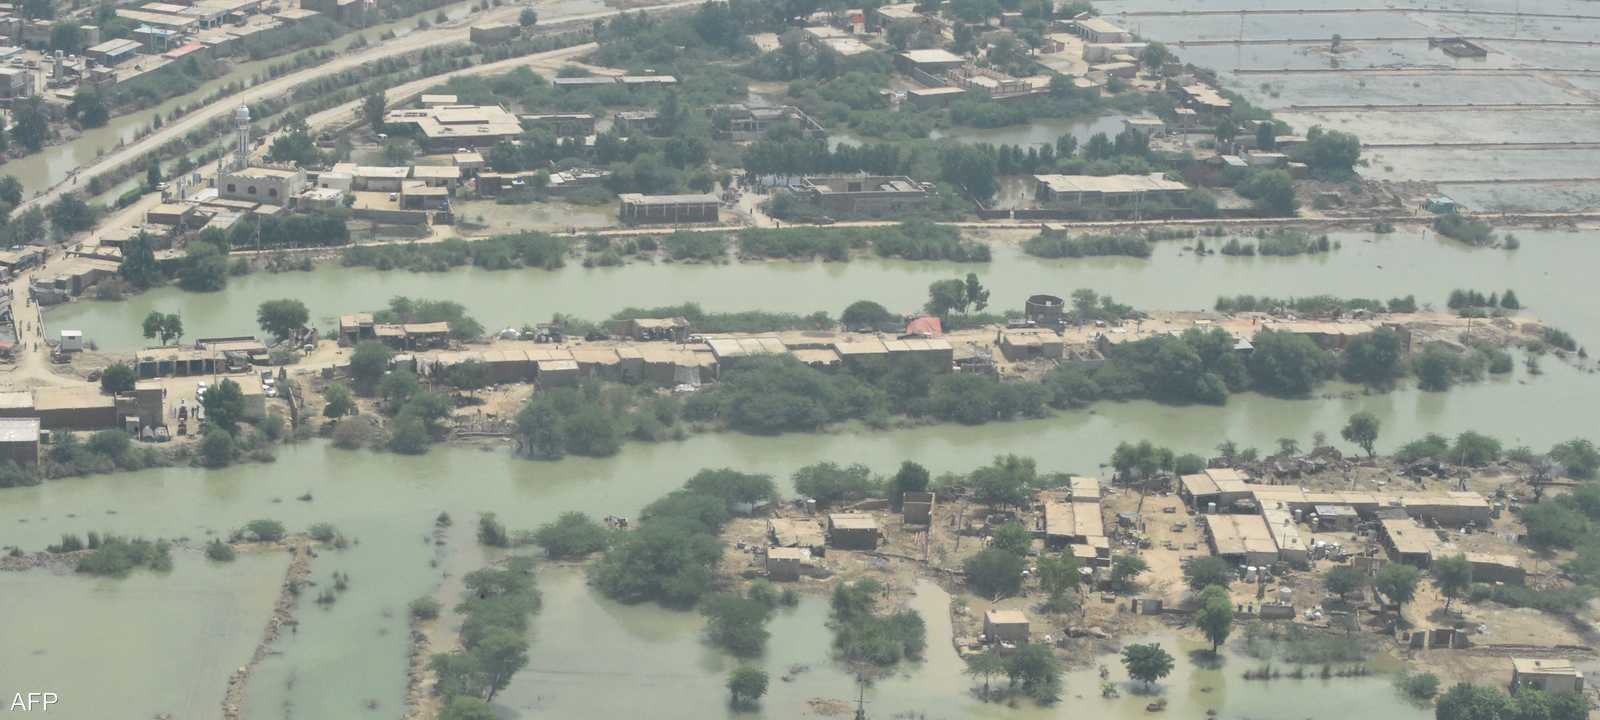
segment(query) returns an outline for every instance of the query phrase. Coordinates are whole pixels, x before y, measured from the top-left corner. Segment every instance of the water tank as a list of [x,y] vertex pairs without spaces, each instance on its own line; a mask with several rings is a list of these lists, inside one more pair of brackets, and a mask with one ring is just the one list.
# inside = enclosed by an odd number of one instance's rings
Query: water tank
[[235,112],[235,116],[236,122],[242,125],[247,125],[250,121],[250,114],[247,106],[240,105]]
[[1025,304],[1025,318],[1042,325],[1055,325],[1061,322],[1064,305],[1064,300],[1056,296],[1045,294],[1038,294],[1028,297]]
[[1291,588],[1283,587],[1278,590],[1279,601],[1283,604],[1292,604],[1293,592]]

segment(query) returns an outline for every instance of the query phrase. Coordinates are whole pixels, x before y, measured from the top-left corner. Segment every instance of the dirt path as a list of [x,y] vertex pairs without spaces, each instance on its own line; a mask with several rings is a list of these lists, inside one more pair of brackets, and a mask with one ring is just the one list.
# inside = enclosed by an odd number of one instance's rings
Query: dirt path
[[50,347],[46,340],[41,308],[30,299],[29,282],[41,269],[46,269],[54,254],[46,247],[47,257],[44,265],[20,273],[6,286],[10,294],[14,328],[16,332],[15,364],[0,376],[0,386],[14,390],[30,389],[41,386],[60,386],[89,385],[86,381],[56,374],[51,370]]
[[294,556],[287,570],[272,614],[248,664],[235,671],[230,677],[222,704],[222,717],[226,720],[239,720],[242,716],[242,707],[248,682],[254,671],[269,654],[273,645],[285,626],[295,622],[293,616],[297,604],[299,591],[310,575],[313,543],[297,538],[289,548]]

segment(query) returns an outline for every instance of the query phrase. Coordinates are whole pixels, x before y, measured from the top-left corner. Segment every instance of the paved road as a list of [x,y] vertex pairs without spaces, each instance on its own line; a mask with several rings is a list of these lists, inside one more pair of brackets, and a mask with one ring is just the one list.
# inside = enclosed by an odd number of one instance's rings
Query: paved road
[[[508,5],[485,12],[471,14],[458,24],[414,31],[405,36],[338,57],[326,63],[276,78],[211,103],[135,142],[113,151],[78,169],[76,178],[85,183],[92,177],[141,158],[162,146],[233,112],[237,107],[287,93],[295,87],[316,77],[352,69],[366,63],[427,48],[469,41],[470,25],[494,21],[515,22],[524,5]],[[77,185],[74,181],[67,181],[24,201],[16,210],[49,204]],[[625,11],[610,10],[548,19],[543,28],[590,22],[620,14]],[[678,0],[674,2],[630,10],[656,12],[695,5],[701,0]]]

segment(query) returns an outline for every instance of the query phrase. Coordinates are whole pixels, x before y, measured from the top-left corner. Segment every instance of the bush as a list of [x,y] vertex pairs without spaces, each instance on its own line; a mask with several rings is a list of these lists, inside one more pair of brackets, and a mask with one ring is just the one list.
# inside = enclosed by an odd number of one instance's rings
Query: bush
[[236,559],[236,552],[231,545],[221,540],[213,540],[207,544],[205,552],[207,558],[214,561],[223,562],[231,562]]
[[1440,682],[1437,676],[1430,673],[1400,675],[1397,679],[1397,683],[1401,690],[1409,697],[1416,700],[1430,700],[1438,693]]
[[258,519],[248,522],[239,534],[245,539],[261,542],[278,542],[286,537],[286,528],[281,522],[270,519]]
[[121,577],[125,576],[134,568],[143,567],[162,572],[171,571],[172,563],[169,544],[164,541],[151,541],[140,538],[128,539],[108,535],[102,539],[98,548],[80,558],[76,568],[77,572],[91,575]]
[[996,548],[989,548],[967,559],[964,566],[968,584],[976,594],[989,598],[1013,595],[1020,591],[1023,579],[1022,573],[1026,568],[1026,561],[1017,554]]
[[925,623],[915,611],[904,610],[884,615],[876,614],[876,596],[882,589],[874,580],[864,580],[853,583],[841,583],[836,587],[832,600],[831,624],[835,634],[835,647],[847,662],[862,662],[885,667],[894,665],[904,658],[921,658],[926,642]]
[[477,536],[479,543],[491,547],[505,548],[510,546],[510,537],[504,525],[500,523],[493,512],[480,514]]
[[318,523],[312,525],[308,531],[308,535],[317,541],[326,543],[334,541],[338,536],[337,529],[332,525],[328,523]]
[[555,560],[577,559],[605,549],[609,541],[609,533],[607,529],[584,514],[577,512],[565,512],[555,521],[542,526],[534,533],[534,542],[545,551],[548,557]]
[[412,600],[408,606],[409,615],[413,620],[422,621],[433,620],[440,616],[441,605],[437,599],[425,596]]

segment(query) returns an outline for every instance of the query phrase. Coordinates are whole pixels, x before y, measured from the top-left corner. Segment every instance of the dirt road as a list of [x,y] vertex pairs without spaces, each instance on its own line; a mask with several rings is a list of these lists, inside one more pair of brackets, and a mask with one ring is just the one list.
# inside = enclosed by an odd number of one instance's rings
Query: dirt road
[[34,268],[18,274],[8,285],[12,298],[13,323],[17,333],[14,365],[0,374],[0,385],[9,390],[21,390],[44,386],[85,385],[85,381],[56,374],[51,370],[50,347],[46,342],[40,307],[29,299],[29,280],[43,268]]
[[[299,85],[319,76],[348,70],[373,61],[448,44],[469,41],[470,25],[495,21],[514,22],[524,6],[514,4],[471,15],[459,24],[415,31],[405,36],[341,56],[324,64],[288,74],[211,103],[135,142],[102,156],[92,163],[79,168],[73,177],[86,183],[92,177],[138,159],[162,146],[233,112],[237,107],[286,93]],[[589,22],[621,14],[619,10],[604,11],[549,19],[541,28],[550,28]],[[77,185],[69,180],[24,201],[16,210],[49,204]],[[678,0],[674,2],[634,9],[630,11],[656,12],[696,5],[700,0]]]

